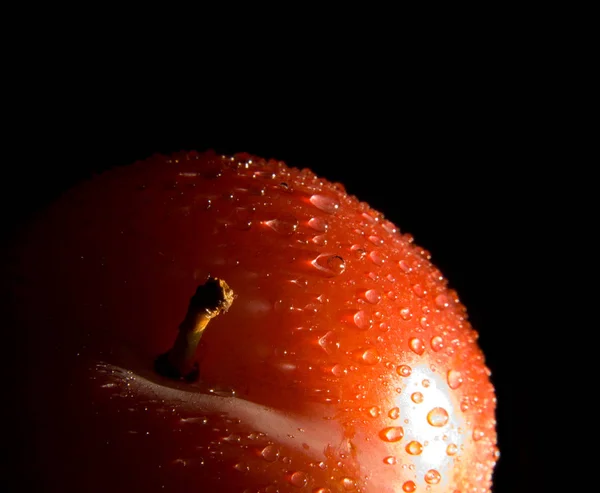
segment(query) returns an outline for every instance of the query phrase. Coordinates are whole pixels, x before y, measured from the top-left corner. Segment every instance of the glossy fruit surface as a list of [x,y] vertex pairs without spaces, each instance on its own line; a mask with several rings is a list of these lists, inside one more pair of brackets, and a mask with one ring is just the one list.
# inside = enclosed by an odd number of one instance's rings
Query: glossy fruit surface
[[[104,173],[66,193],[29,231],[21,249],[16,303],[18,325],[28,338],[28,398],[25,415],[30,422],[31,468],[39,472],[36,484],[45,491],[281,491],[444,492],[490,492],[492,472],[497,458],[494,389],[465,309],[427,253],[378,212],[346,193],[342,185],[330,183],[309,171],[243,154],[231,157],[191,152],[158,157]],[[170,348],[192,293],[210,275],[225,279],[237,295],[232,307],[209,324],[198,349],[200,382],[175,382],[153,372],[154,357]]]

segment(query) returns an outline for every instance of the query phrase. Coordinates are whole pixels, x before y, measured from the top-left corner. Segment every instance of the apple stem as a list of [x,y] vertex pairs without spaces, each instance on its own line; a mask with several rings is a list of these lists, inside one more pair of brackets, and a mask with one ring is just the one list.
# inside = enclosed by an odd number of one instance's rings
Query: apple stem
[[155,370],[163,376],[175,379],[190,381],[197,380],[199,375],[198,364],[195,358],[195,353],[203,333],[210,321],[221,313],[229,309],[235,297],[234,293],[224,280],[209,277],[205,283],[199,286],[190,300],[186,315],[179,327],[179,331],[171,350],[159,356],[155,361]]

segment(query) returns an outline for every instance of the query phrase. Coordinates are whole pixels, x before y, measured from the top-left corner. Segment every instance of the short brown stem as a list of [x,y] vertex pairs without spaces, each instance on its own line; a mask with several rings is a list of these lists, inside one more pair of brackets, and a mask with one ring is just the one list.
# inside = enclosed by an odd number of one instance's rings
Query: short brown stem
[[195,359],[195,353],[203,333],[210,321],[221,313],[227,311],[233,302],[235,296],[232,289],[228,286],[226,282],[220,279],[209,277],[205,284],[200,285],[190,300],[188,310],[184,319],[180,325],[178,334],[171,350],[159,356],[155,361],[155,369],[159,374],[171,378],[192,381],[198,379],[198,365]]

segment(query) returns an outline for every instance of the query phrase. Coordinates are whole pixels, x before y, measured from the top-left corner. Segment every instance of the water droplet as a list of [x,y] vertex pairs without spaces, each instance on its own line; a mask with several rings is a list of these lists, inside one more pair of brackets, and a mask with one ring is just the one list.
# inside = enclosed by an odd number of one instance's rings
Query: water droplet
[[425,346],[421,339],[417,338],[411,338],[409,341],[409,347],[415,354],[419,355],[423,354],[424,350],[425,350]]
[[421,382],[424,388],[428,388],[430,385],[430,381],[427,379],[423,379],[422,382]]
[[250,468],[247,464],[243,463],[237,463],[234,465],[234,469],[241,472],[247,472],[251,469]]
[[320,232],[325,232],[328,230],[329,226],[327,221],[321,218],[316,217],[313,217],[308,221],[308,225],[313,229]]
[[440,427],[444,426],[448,422],[449,418],[448,412],[444,408],[440,407],[435,407],[428,412],[427,419],[428,423],[432,426],[436,427]]
[[413,440],[406,445],[406,451],[411,455],[419,455],[423,452],[423,447],[421,443]]
[[326,334],[321,337],[317,341],[319,345],[327,354],[331,354],[338,349],[340,345],[338,341],[334,332],[329,330]]
[[388,442],[395,442],[399,441],[403,438],[404,434],[404,429],[399,426],[397,427],[389,427],[385,428],[379,432],[379,435],[382,440]]
[[265,224],[278,233],[286,236],[291,235],[296,232],[298,226],[298,222],[297,218],[290,214],[286,214],[278,217],[272,220],[265,221]]
[[333,375],[337,377],[343,377],[343,376],[347,375],[348,371],[346,368],[339,364],[335,364],[330,370]]
[[385,457],[383,460],[384,463],[390,465],[394,465],[398,462],[397,461],[396,457],[392,456],[387,456],[389,457]]
[[362,310],[355,312],[353,317],[353,321],[358,328],[362,330],[369,330],[372,324],[372,321],[366,313]]
[[333,277],[342,274],[345,270],[346,267],[344,259],[340,255],[325,254],[321,254],[311,262],[313,266],[317,268],[321,272],[328,277]]
[[470,405],[469,399],[468,397],[464,397],[461,399],[460,408],[462,412],[466,412],[469,409]]
[[396,370],[399,375],[403,377],[407,377],[411,375],[412,371],[412,369],[410,366],[406,365],[400,365]]
[[264,447],[260,453],[264,460],[268,462],[273,462],[277,460],[279,456],[279,449],[274,445],[269,445],[265,447]]
[[445,294],[439,294],[435,299],[436,306],[441,309],[447,308],[449,305],[449,299],[447,295]]
[[381,296],[377,290],[373,289],[370,289],[365,292],[365,298],[369,303],[373,304],[377,304],[381,300]]
[[310,197],[310,201],[314,206],[323,211],[329,214],[334,214],[339,208],[339,201],[333,197],[320,194],[315,194]]
[[475,427],[473,431],[472,436],[474,441],[478,441],[482,439],[485,435],[485,433],[481,428]]
[[383,257],[379,252],[375,251],[371,251],[369,254],[369,257],[374,264],[377,265],[381,265],[386,261]]
[[324,246],[328,243],[326,235],[317,235],[313,237],[312,237],[311,241],[315,244],[320,246]]
[[223,438],[223,440],[228,442],[235,443],[240,443],[241,441],[241,436],[237,434],[233,433]]
[[271,171],[265,170],[261,170],[257,171],[253,171],[252,177],[256,179],[257,178],[266,180],[270,180],[276,178],[276,174]]
[[436,352],[440,351],[444,346],[444,342],[441,336],[435,336],[431,339],[430,344],[432,349]]
[[351,247],[351,251],[356,259],[360,260],[364,258],[367,254],[366,250],[359,245],[355,244]]
[[418,404],[423,402],[423,394],[420,392],[415,392],[411,394],[411,400],[416,403]]
[[344,489],[348,491],[355,489],[356,483],[354,479],[347,477],[345,477],[341,479],[341,483]]
[[292,473],[292,474],[288,476],[288,481],[295,487],[299,488],[303,488],[308,482],[308,478],[307,474],[301,471],[297,471]]
[[439,483],[441,479],[441,474],[436,470],[432,469],[428,471],[425,474],[424,478],[426,483],[431,485],[433,484],[437,484]]
[[398,264],[400,268],[403,272],[408,273],[412,271],[412,267],[404,260],[400,260],[398,263]]
[[412,312],[411,314],[410,308],[406,307],[400,310],[400,315],[403,320],[409,320],[412,316]]
[[368,237],[368,239],[374,244],[378,246],[380,246],[384,244],[384,243],[383,239],[378,236],[374,235]]
[[456,454],[458,450],[458,449],[457,445],[453,444],[449,444],[446,449],[446,452],[448,456],[452,456]]
[[392,419],[394,420],[399,418],[400,414],[400,411],[398,407],[394,407],[388,412],[388,416]]
[[416,490],[416,485],[412,480],[411,482],[410,480],[403,483],[402,488],[405,493],[414,493]]
[[381,412],[380,408],[378,406],[374,406],[370,408],[369,407],[368,413],[370,416],[375,417],[379,416]]
[[412,286],[412,290],[417,297],[423,297],[426,295],[427,291],[419,284],[416,284]]
[[359,362],[369,365],[373,365],[378,363],[382,360],[380,356],[376,349],[372,348],[367,348],[369,349],[363,350],[364,349],[359,350],[358,355]]
[[448,384],[451,389],[456,389],[462,385],[463,381],[463,380],[462,376],[460,372],[456,370],[449,370],[447,374],[447,380]]

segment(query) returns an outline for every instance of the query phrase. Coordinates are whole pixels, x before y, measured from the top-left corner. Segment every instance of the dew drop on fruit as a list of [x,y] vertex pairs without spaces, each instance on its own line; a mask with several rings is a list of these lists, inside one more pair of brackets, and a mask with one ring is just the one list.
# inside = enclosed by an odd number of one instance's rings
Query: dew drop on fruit
[[461,399],[460,406],[461,411],[465,412],[469,410],[470,407],[470,403],[469,398],[465,396]]
[[341,484],[344,489],[348,491],[355,489],[356,484],[355,480],[349,477],[345,477],[341,479]]
[[263,458],[265,460],[268,462],[274,462],[278,459],[279,455],[279,449],[274,445],[267,445],[267,446],[263,448],[260,454]]
[[446,449],[446,453],[448,456],[452,456],[456,454],[458,450],[458,449],[457,445],[453,444],[449,444]]
[[412,314],[409,308],[407,307],[405,307],[400,310],[400,315],[403,320],[409,320],[412,316]]
[[409,480],[409,481],[404,482],[402,486],[402,490],[406,493],[414,493],[416,490],[416,484],[412,481]]
[[368,365],[372,365],[376,364],[380,362],[381,358],[379,354],[376,349],[372,348],[367,349],[358,351],[358,362]]
[[315,244],[320,246],[324,246],[327,245],[327,239],[326,235],[316,235],[312,237],[311,241]]
[[381,300],[381,296],[377,290],[373,289],[370,289],[365,292],[365,298],[369,303],[373,304],[377,304]]
[[372,321],[367,314],[363,310],[359,310],[354,314],[353,319],[354,323],[359,329],[363,330],[367,330],[372,326]]
[[419,284],[415,284],[412,286],[412,290],[417,297],[424,297],[426,293],[426,290]]
[[423,447],[421,443],[413,440],[406,445],[406,451],[411,455],[419,455],[423,452]]
[[415,392],[411,394],[411,400],[416,403],[418,404],[423,402],[423,394],[420,392]]
[[388,456],[383,459],[383,462],[388,465],[394,465],[398,462],[397,461],[396,457],[392,456]]
[[299,488],[303,488],[308,482],[308,478],[307,474],[301,471],[297,471],[293,473],[288,477],[288,481],[295,487]]
[[338,210],[340,205],[338,200],[332,197],[320,194],[315,194],[310,197],[310,201],[314,206],[323,211],[329,214],[334,214]]
[[438,308],[443,309],[448,307],[449,305],[449,299],[447,295],[445,294],[439,294],[435,299],[435,303]]
[[382,255],[378,252],[374,250],[369,253],[369,257],[372,262],[376,265],[382,265],[385,261]]
[[373,407],[369,408],[368,413],[371,417],[376,417],[380,415],[381,411],[379,407],[377,406],[371,406]]
[[444,342],[441,336],[435,336],[431,339],[430,343],[432,350],[436,352],[440,351],[444,346]]
[[403,377],[407,377],[411,375],[412,371],[412,369],[410,366],[406,365],[400,365],[396,370],[399,375]]
[[290,214],[286,214],[271,220],[265,221],[265,224],[278,233],[282,235],[288,236],[294,234],[298,227],[298,222],[297,218]]
[[475,427],[477,428],[474,428],[472,435],[474,441],[478,441],[480,440],[484,437],[485,433],[481,428]]
[[315,230],[321,232],[325,232],[327,231],[329,226],[327,221],[321,218],[316,217],[312,217],[308,222],[309,227],[310,227]]
[[366,250],[359,245],[358,244],[354,244],[350,249],[355,259],[359,260],[363,259],[366,255],[367,254]]
[[384,441],[389,442],[395,442],[399,441],[403,438],[404,434],[404,429],[399,426],[395,427],[389,427],[382,429],[379,433],[380,438]]
[[391,222],[389,220],[385,220],[382,224],[383,229],[390,234],[394,234],[398,232],[398,230],[396,226]]
[[394,420],[399,418],[400,414],[400,411],[398,407],[394,407],[388,412],[388,416],[392,419]]
[[250,468],[247,464],[243,463],[236,463],[233,468],[240,472],[247,472],[251,469]]
[[430,381],[429,379],[423,379],[421,383],[424,388],[428,388],[429,387],[431,382]]
[[331,354],[339,348],[339,343],[334,332],[329,330],[328,332],[317,340],[318,344],[326,353]]
[[423,354],[424,350],[425,350],[425,346],[422,340],[418,338],[414,337],[416,338],[411,338],[409,341],[409,347],[415,354],[419,355]]
[[412,267],[404,260],[400,260],[398,263],[398,264],[400,268],[404,273],[408,273],[412,271]]
[[430,425],[436,427],[440,427],[445,426],[449,419],[449,416],[447,412],[444,408],[440,407],[436,407],[431,409],[427,415],[427,420]]
[[347,375],[348,371],[345,367],[339,364],[335,364],[330,370],[333,375],[337,377],[342,377],[346,375]]
[[384,244],[384,243],[383,239],[378,236],[374,235],[368,237],[369,241],[375,245],[379,246]]
[[344,259],[340,255],[325,254],[321,254],[311,262],[314,267],[320,272],[328,277],[333,277],[342,274],[345,270],[346,267]]
[[448,384],[451,389],[456,389],[460,387],[463,382],[463,380],[462,376],[460,372],[456,370],[449,370],[447,374],[447,380]]
[[431,485],[439,483],[441,479],[441,475],[437,470],[433,469],[429,470],[425,473],[424,479],[426,483]]

